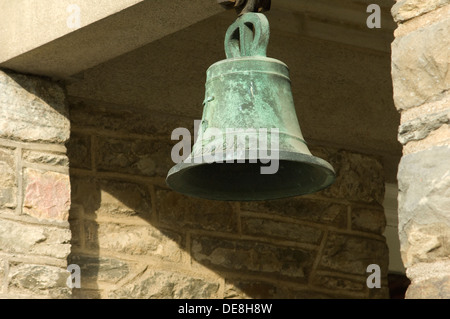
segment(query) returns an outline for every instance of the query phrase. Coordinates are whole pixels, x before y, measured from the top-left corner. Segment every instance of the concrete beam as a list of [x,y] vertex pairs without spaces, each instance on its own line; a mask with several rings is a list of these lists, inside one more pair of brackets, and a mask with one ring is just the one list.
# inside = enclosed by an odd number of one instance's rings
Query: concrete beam
[[[67,79],[75,74],[180,30],[223,11],[221,7],[214,0],[190,0],[187,5],[186,0],[100,0],[95,2],[88,0],[50,0],[46,1],[34,0],[0,0],[0,67],[22,72]],[[77,15],[78,11],[80,24],[77,26]]]

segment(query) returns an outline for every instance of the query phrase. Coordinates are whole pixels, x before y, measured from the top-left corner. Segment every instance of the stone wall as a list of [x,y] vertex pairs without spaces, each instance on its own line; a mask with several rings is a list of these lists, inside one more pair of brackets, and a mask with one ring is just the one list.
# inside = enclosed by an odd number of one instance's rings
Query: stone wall
[[65,143],[69,139],[70,128],[64,90],[58,85],[50,81],[35,77],[0,71],[0,298],[66,298],[71,296],[71,291],[65,283],[69,274],[66,270],[71,238],[68,220],[70,204],[70,185]]
[[[382,204],[384,189],[384,181],[379,161],[371,157],[342,150],[312,148],[315,154],[329,161],[337,169],[338,179],[332,187],[317,194],[277,201],[240,203],[211,201],[186,197],[168,189],[164,181],[168,170],[173,164],[170,158],[171,147],[178,141],[170,141],[170,132],[177,127],[193,128],[193,120],[103,103],[72,98],[70,103],[71,137],[68,149],[72,190],[72,204],[69,218],[72,235],[72,248],[69,262],[81,266],[81,289],[73,289],[75,298],[388,298],[387,280],[388,252],[383,234],[385,219]],[[366,284],[368,264],[378,264],[381,268],[381,289],[369,289]]]
[[403,157],[400,163],[398,175],[399,189],[399,233],[402,257],[408,276],[412,282],[406,294],[406,298],[450,298],[450,93],[450,1],[446,0],[425,1],[411,0],[401,0],[396,3],[392,10],[392,14],[398,25],[392,47],[392,73],[394,89],[394,102],[401,115],[398,139],[403,145]]

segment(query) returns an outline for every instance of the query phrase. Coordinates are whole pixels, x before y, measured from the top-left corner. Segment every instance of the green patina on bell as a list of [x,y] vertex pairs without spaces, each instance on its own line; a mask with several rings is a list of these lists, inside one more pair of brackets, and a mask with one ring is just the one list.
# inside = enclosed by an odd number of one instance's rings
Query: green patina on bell
[[311,154],[303,138],[297,118],[292,95],[288,67],[280,61],[265,56],[269,39],[269,24],[266,17],[259,13],[246,13],[235,21],[227,31],[225,39],[225,49],[227,58],[212,65],[207,71],[207,76],[203,115],[196,141],[189,156],[171,168],[166,179],[167,185],[174,190],[190,196],[219,200],[230,200],[243,201],[277,199],[316,192],[332,184],[335,178],[334,170],[329,163]]

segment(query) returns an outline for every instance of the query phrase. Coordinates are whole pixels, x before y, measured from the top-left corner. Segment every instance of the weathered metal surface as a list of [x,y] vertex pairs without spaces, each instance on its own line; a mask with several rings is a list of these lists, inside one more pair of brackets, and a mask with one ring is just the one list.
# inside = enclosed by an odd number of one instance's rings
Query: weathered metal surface
[[[264,14],[248,13],[239,18],[231,25],[226,34],[225,47],[227,58],[212,65],[207,71],[207,75],[203,114],[198,137],[188,158],[170,169],[167,179],[168,185],[175,190],[192,196],[223,200],[261,200],[279,198],[311,193],[328,186],[335,180],[334,171],[330,164],[316,157],[312,156],[302,135],[296,115],[289,76],[289,69],[283,62],[266,56],[266,51],[269,39],[269,24]],[[269,165],[277,170],[270,173],[262,173],[261,167]]]

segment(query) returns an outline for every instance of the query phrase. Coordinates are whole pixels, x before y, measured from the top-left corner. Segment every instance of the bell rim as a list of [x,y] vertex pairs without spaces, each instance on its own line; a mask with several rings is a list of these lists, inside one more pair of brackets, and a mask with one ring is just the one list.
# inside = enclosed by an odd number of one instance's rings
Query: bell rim
[[[196,168],[202,165],[207,165],[221,162],[201,162],[195,163],[196,158],[192,158],[192,161],[188,163],[182,162],[175,165],[169,170],[165,182],[174,191],[193,197],[212,200],[229,201],[256,201],[273,200],[286,198],[310,194],[323,190],[332,185],[336,179],[336,174],[334,169],[330,163],[316,156],[307,154],[287,151],[280,151],[278,160],[281,161],[307,164],[308,166],[321,168],[324,175],[326,177],[324,182],[311,189],[307,192],[299,192],[300,188],[297,188],[297,192],[293,187],[288,194],[283,195],[271,196],[263,198],[241,198],[237,199],[229,198],[217,198],[212,189],[210,193],[206,192],[201,196],[193,192],[188,191],[184,188],[177,187],[173,181],[173,179],[181,173],[185,173],[192,168]],[[237,158],[234,160],[256,160],[265,159],[260,157],[256,158]],[[266,159],[271,159],[267,157]]]

